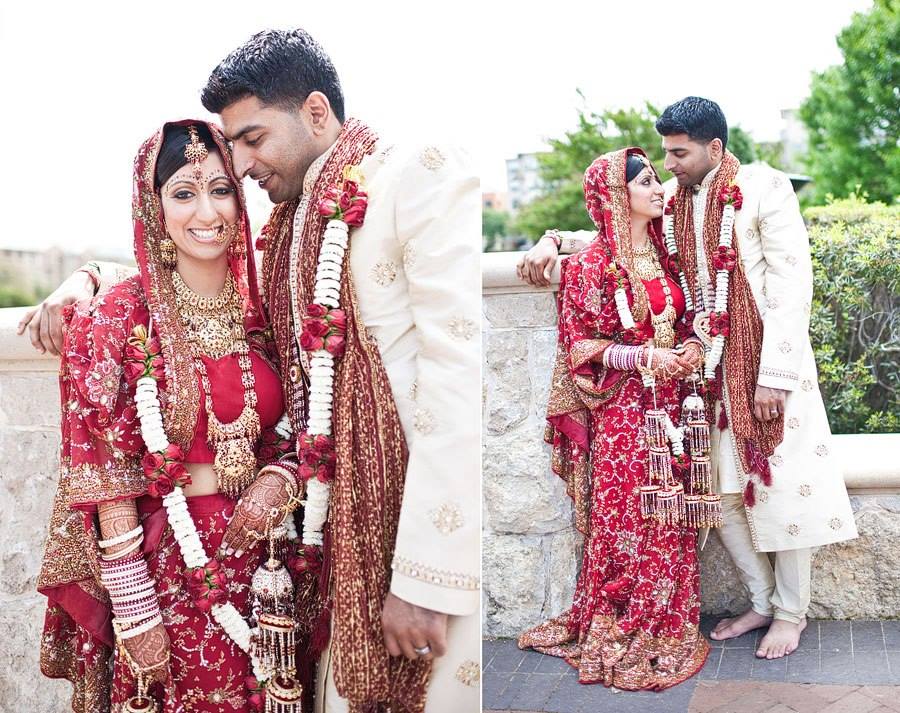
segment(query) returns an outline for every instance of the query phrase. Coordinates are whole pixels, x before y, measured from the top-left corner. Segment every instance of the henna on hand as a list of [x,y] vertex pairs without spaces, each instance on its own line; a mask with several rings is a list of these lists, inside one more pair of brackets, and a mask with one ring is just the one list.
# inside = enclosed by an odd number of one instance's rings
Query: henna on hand
[[168,667],[164,665],[168,661],[170,649],[170,641],[163,624],[158,625],[144,633],[122,642],[129,655],[141,670],[156,669],[152,675],[153,680],[165,681],[168,675]]
[[[220,550],[230,554],[232,550],[239,552],[252,545],[254,540],[265,539],[268,535],[268,528],[280,525],[287,513],[286,508],[291,494],[284,476],[276,472],[263,470],[253,483],[247,487],[237,505],[223,538]],[[272,518],[272,511],[277,509],[280,513]]]

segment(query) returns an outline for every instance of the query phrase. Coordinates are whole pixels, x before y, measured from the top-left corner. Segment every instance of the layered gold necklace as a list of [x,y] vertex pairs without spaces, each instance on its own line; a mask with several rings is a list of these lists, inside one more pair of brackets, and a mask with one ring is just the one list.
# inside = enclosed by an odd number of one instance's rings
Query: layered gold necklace
[[672,348],[675,343],[674,323],[676,318],[676,313],[671,289],[663,271],[655,248],[649,240],[646,246],[633,250],[633,260],[634,270],[639,278],[646,281],[658,279],[662,287],[665,297],[665,308],[657,315],[650,307],[651,321],[654,331],[654,345],[661,348]]
[[[244,327],[240,295],[229,270],[223,290],[214,297],[203,297],[189,288],[177,272],[173,271],[172,276],[178,310],[193,351],[195,365],[200,375],[205,396],[205,407],[208,419],[207,440],[215,454],[214,464],[219,490],[235,499],[253,479],[256,471],[256,459],[254,447],[261,431],[260,419],[256,410],[257,396],[249,348]],[[244,394],[244,404],[241,414],[233,421],[224,424],[215,414],[210,380],[202,356],[216,360],[233,353],[237,354]]]

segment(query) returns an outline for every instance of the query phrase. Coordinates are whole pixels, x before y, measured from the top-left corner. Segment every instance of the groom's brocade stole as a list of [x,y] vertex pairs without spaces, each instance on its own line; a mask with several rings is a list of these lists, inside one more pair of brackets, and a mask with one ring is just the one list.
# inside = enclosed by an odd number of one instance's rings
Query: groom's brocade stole
[[[396,710],[422,713],[431,663],[390,657],[385,647],[381,625],[381,610],[388,591],[408,455],[401,425],[381,356],[360,318],[347,250],[341,279],[340,302],[347,315],[345,354],[335,363],[333,430],[337,459],[325,539],[323,575],[319,590],[326,598],[324,617],[331,613],[331,646],[337,692],[349,700],[351,712]],[[304,197],[275,207],[266,230],[272,242],[263,262],[263,277],[282,368],[286,368],[285,397],[293,404],[294,426],[302,431],[306,409],[296,404],[297,393],[306,390],[296,333],[313,297],[318,255],[327,221],[314,209],[326,189],[339,181],[346,166],[356,166],[375,149],[377,136],[361,122],[349,118],[334,146],[312,166]],[[307,622],[314,634],[329,624],[320,613],[316,622]]]

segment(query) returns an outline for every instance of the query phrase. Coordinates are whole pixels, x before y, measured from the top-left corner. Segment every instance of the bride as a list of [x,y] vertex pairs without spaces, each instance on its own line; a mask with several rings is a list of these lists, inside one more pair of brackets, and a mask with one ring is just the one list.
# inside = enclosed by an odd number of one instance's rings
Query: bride
[[40,665],[46,675],[74,682],[74,711],[120,711],[213,712],[261,709],[265,695],[282,705],[278,711],[299,711],[300,685],[296,668],[291,575],[283,563],[295,529],[291,512],[301,494],[290,429],[283,415],[281,382],[270,357],[256,279],[246,208],[225,139],[217,126],[196,120],[167,123],[141,146],[135,161],[133,212],[136,273],[92,300],[67,309],[61,369],[62,441],[59,483],[38,587],[48,598]]
[[699,573],[696,549],[697,527],[716,525],[720,517],[717,497],[709,492],[708,435],[703,399],[681,380],[692,376],[702,363],[702,345],[692,334],[673,247],[668,250],[662,236],[663,190],[657,175],[642,149],[628,148],[600,156],[585,172],[584,186],[587,208],[598,230],[595,240],[563,264],[559,296],[559,343],[549,402],[547,440],[553,447],[553,470],[564,479],[575,506],[576,526],[585,536],[583,561],[572,607],[561,615],[521,634],[518,646],[561,657],[579,670],[579,681],[631,690],[667,688],[689,678],[702,668],[710,648],[699,631]]

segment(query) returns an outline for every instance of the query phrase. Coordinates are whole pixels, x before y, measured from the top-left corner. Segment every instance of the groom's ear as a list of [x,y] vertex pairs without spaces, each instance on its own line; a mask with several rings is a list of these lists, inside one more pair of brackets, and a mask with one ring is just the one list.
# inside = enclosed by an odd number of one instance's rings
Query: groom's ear
[[303,105],[303,110],[309,118],[310,126],[313,133],[318,136],[324,134],[327,128],[329,121],[333,114],[328,98],[323,92],[315,91],[308,95]]
[[709,143],[707,148],[709,153],[710,159],[717,164],[723,157],[724,153],[724,149],[722,141],[720,138],[714,138]]

